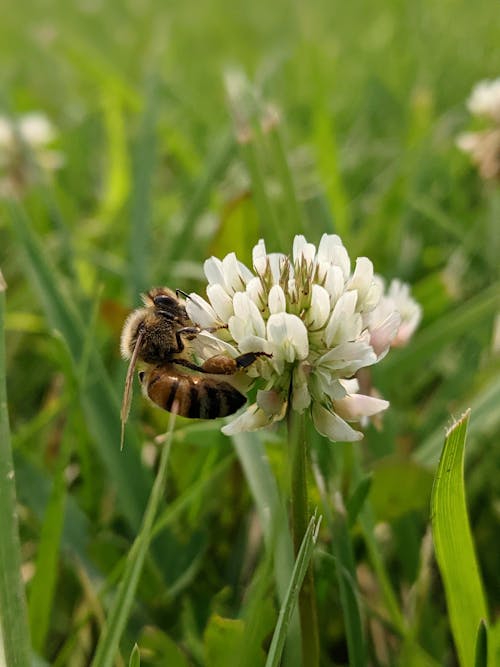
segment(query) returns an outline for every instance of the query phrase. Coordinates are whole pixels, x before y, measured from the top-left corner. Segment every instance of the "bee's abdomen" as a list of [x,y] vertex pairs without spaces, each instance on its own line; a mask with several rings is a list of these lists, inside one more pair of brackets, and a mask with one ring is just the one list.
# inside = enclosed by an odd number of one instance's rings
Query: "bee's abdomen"
[[245,396],[227,382],[209,377],[179,374],[170,365],[153,369],[144,376],[143,386],[149,398],[158,406],[168,411],[176,411],[179,415],[190,418],[213,419],[233,414],[246,402]]

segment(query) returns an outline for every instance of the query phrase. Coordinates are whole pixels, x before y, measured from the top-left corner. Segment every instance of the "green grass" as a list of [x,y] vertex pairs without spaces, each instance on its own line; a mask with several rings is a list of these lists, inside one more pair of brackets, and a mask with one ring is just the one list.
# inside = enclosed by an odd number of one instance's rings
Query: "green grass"
[[[177,420],[168,461],[168,484],[155,492],[155,520],[141,530],[164,446],[155,439],[167,430],[168,417],[135,394],[123,449],[120,453],[120,404],[126,368],[119,356],[119,334],[127,312],[139,303],[139,291],[161,283],[187,291],[203,289],[202,261],[232,251],[249,264],[253,243],[264,237],[269,251],[288,251],[297,231],[316,243],[324,231],[340,233],[352,257],[370,256],[379,274],[409,281],[425,312],[421,326],[409,347],[392,352],[373,371],[373,384],[391,403],[380,429],[369,426],[362,444],[332,445],[308,430],[312,467],[307,468],[310,506],[324,517],[312,555],[322,666],[369,665],[380,667],[492,665],[499,646],[498,497],[500,360],[494,322],[500,310],[498,244],[499,185],[485,184],[454,144],[457,133],[473,126],[464,103],[475,81],[500,75],[496,2],[492,0],[407,3],[396,1],[232,3],[86,2],[57,7],[35,1],[5,5],[0,24],[0,112],[15,115],[35,109],[45,112],[59,133],[52,147],[65,156],[61,170],[39,174],[16,201],[0,196],[0,267],[9,286],[5,309],[5,360],[0,359],[0,387],[6,377],[9,423],[2,400],[2,464],[9,466],[8,441],[12,444],[18,504],[20,551],[9,488],[1,501],[7,560],[1,619],[4,650],[21,650],[18,664],[27,664],[28,644],[42,664],[81,666],[92,663],[220,667],[242,654],[241,667],[277,664],[300,667],[299,621],[289,584],[298,573],[288,521],[288,451],[285,429],[227,439],[218,424]],[[437,539],[435,564],[427,535],[439,496],[436,482],[431,512],[432,486],[450,419],[471,410],[465,457],[465,489],[471,533],[487,624],[458,612],[466,597],[450,602],[450,578],[454,571]],[[240,70],[254,86],[258,98],[279,108],[280,123],[267,132],[260,127],[258,111],[232,90],[228,73]],[[234,115],[246,108],[252,140],[242,144]],[[459,530],[456,503],[451,501],[449,533]],[[458,630],[457,616],[468,625]]]

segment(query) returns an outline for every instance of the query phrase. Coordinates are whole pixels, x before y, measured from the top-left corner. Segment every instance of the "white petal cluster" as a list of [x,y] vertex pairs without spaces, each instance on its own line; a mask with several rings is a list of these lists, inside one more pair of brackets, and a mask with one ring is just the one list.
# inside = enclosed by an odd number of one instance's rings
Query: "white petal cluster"
[[468,108],[471,114],[488,118],[500,124],[500,78],[493,80],[483,80],[476,84],[467,102]]
[[317,248],[302,236],[295,236],[292,257],[277,253],[268,253],[262,240],[253,248],[253,272],[243,265],[232,252],[222,260],[211,258],[205,262],[204,270],[208,280],[207,301],[192,293],[186,305],[190,318],[202,328],[212,330],[196,338],[197,351],[203,358],[221,351],[234,357],[247,352],[264,352],[270,356],[260,357],[246,369],[246,376],[259,383],[255,403],[222,429],[228,435],[243,431],[260,429],[282,419],[290,409],[300,412],[309,410],[317,431],[334,441],[354,441],[362,438],[362,434],[349,425],[388,408],[388,401],[358,394],[359,386],[354,377],[358,370],[376,363],[401,334],[401,342],[410,335],[420,316],[420,309],[410,297],[407,286],[394,281],[384,297],[382,281],[374,275],[372,262],[364,257],[357,258],[354,267],[339,236],[324,234]]
[[489,127],[481,131],[463,133],[457,137],[457,146],[464,152],[469,154],[472,161],[478,168],[482,177],[486,180],[500,178],[500,78],[493,80],[485,80],[476,84],[467,102],[468,109],[472,115],[486,119],[489,123]]
[[[385,355],[390,347],[402,347],[406,346],[419,324],[422,316],[422,308],[411,295],[409,285],[397,279],[393,279],[386,290],[384,280],[379,276],[375,277],[381,286],[382,296],[378,304],[369,314],[367,321],[371,336],[370,343],[380,358]],[[399,320],[399,326],[394,327],[395,319]]]
[[39,165],[45,169],[50,170],[58,169],[63,163],[63,156],[58,152],[46,147],[56,139],[55,129],[47,117],[42,112],[30,112],[12,119],[4,116],[0,116],[0,168],[5,175],[0,184],[0,189],[9,194],[17,192],[28,181],[33,177],[30,164],[26,160],[25,150],[26,145],[33,153]]

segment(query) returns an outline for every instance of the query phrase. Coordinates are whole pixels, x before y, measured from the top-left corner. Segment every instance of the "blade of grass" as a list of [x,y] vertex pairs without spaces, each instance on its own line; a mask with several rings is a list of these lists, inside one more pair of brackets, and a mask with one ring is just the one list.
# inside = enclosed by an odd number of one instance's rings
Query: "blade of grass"
[[65,470],[70,458],[72,448],[71,446],[70,423],[65,428],[53,483],[50,497],[46,507],[37,553],[35,574],[31,582],[29,600],[29,618],[33,648],[38,654],[43,654],[44,647],[49,627],[57,577],[66,501],[66,493]]
[[[365,641],[357,592],[357,581],[354,558],[348,523],[350,518],[345,508],[340,494],[335,494],[335,516],[331,509],[331,501],[327,488],[327,483],[320,470],[316,464],[313,468],[317,485],[322,502],[322,508],[332,536],[331,548],[335,559],[336,572],[347,638],[349,661],[350,667],[363,667],[367,664],[366,660]],[[361,481],[364,485],[365,480],[371,478],[365,478]]]
[[130,655],[129,662],[129,667],[140,667],[140,653],[139,648],[137,644],[135,644]]
[[[307,478],[307,466],[310,454],[307,449],[306,422],[304,416],[292,410],[288,414],[287,426],[288,446],[288,463],[290,506],[290,521],[295,555],[298,555],[300,545],[308,524],[309,512]],[[310,667],[319,667],[319,637],[316,596],[316,589],[314,583],[314,571],[311,563],[305,575],[302,587],[299,592],[298,607],[301,630],[302,662]]]
[[[471,445],[476,446],[478,435],[485,435],[494,433],[500,422],[500,412],[497,407],[500,403],[500,380],[496,376],[471,398],[465,403],[470,406],[471,414],[469,428],[469,435],[477,436],[472,441]],[[415,460],[425,466],[434,467],[438,460],[442,445],[444,427],[440,427],[429,436],[413,454]],[[472,451],[472,447],[468,447],[468,454]],[[457,410],[458,414],[462,410]]]
[[478,629],[476,637],[475,654],[475,658],[474,667],[487,667],[488,661],[488,638],[487,627],[485,621],[481,619]]
[[246,165],[251,179],[253,200],[258,213],[259,220],[264,227],[262,227],[262,234],[267,231],[266,238],[271,232],[274,241],[280,249],[288,247],[288,233],[285,227],[279,223],[275,210],[274,205],[268,194],[265,183],[266,178],[262,168],[262,164],[263,160],[259,159],[258,146],[253,136],[247,140],[239,142],[240,153]]
[[[94,351],[90,358],[86,384],[81,390],[81,400],[90,432],[105,466],[116,487],[121,508],[134,529],[138,527],[149,489],[148,476],[140,461],[137,442],[133,439],[131,429],[127,433],[127,456],[121,456],[119,449],[120,428],[119,417],[119,402],[98,354]],[[68,348],[77,374],[85,347],[85,324],[72,299],[64,292],[61,277],[49,261],[41,243],[24,211],[11,202],[8,209],[12,223],[12,228],[25,254],[28,271],[50,325],[59,331]]]
[[197,220],[207,205],[214,186],[223,176],[236,153],[236,143],[233,136],[229,133],[222,137],[216,145],[213,152],[209,157],[205,170],[192,194],[188,207],[183,217],[178,235],[174,239],[169,241],[165,254],[169,261],[162,260],[162,265],[167,272],[167,278],[172,272],[169,268],[170,262],[177,261],[184,257],[191,244],[190,243]]
[[313,139],[318,159],[318,165],[326,191],[329,207],[333,214],[334,230],[348,243],[350,227],[348,196],[343,179],[340,162],[336,128],[334,115],[329,107],[327,91],[323,67],[322,57],[317,49],[311,44],[307,44],[307,56],[311,61],[309,70],[312,75],[312,83],[314,87],[313,128]]
[[[361,509],[359,515],[359,521],[371,564],[378,580],[390,620],[394,627],[400,634],[404,636],[406,632],[405,622],[399,606],[377,542],[375,538],[375,522],[372,507],[368,497]],[[364,478],[360,458],[360,453],[355,447],[352,451],[353,476],[355,484],[359,485]]]
[[[262,527],[267,548],[273,552],[275,580],[280,602],[284,602],[293,568],[293,549],[292,540],[288,526],[288,518],[263,445],[255,433],[242,433],[232,437],[232,441],[254,500]],[[287,644],[287,664],[291,667],[299,667],[301,653],[298,614],[294,614],[292,625]]]
[[475,644],[477,629],[481,620],[488,618],[487,609],[467,514],[464,484],[464,456],[467,427],[470,413],[466,412],[448,431],[435,479],[431,497],[431,518],[436,557],[445,591],[451,628],[460,663],[464,667],[474,664]]
[[130,169],[126,130],[121,100],[110,94],[108,89],[104,88],[102,104],[103,108],[103,123],[106,134],[107,150],[107,174],[102,196],[100,210],[97,214],[99,218],[110,221],[117,215],[124,204],[130,187]]
[[106,627],[99,640],[94,658],[92,662],[92,667],[109,667],[114,664],[121,637],[134,602],[135,595],[146,556],[152,539],[154,520],[163,495],[174,426],[175,422],[175,415],[171,415],[169,422],[168,434],[162,451],[157,474],[146,509],[140,531],[136,538],[127,558],[126,566],[108,616]]
[[267,135],[278,176],[280,180],[287,214],[287,222],[286,226],[291,239],[296,235],[304,232],[304,226],[301,208],[298,201],[295,187],[288,162],[283,140],[281,129],[278,120],[270,129]]
[[309,524],[305,533],[294,565],[286,593],[281,606],[277,624],[273,636],[266,663],[266,667],[277,667],[280,663],[290,623],[294,609],[296,608],[298,596],[312,557],[321,521],[321,517],[318,519],[315,515],[310,518]]
[[156,143],[155,130],[157,103],[157,89],[156,82],[153,78],[147,83],[146,104],[141,120],[137,138],[133,150],[133,171],[130,210],[129,260],[127,267],[129,290],[133,302],[137,301],[140,293],[144,291],[150,286],[151,226],[152,218],[151,185],[156,159]]
[[0,636],[6,665],[10,667],[29,667],[31,660],[31,654],[25,595],[21,575],[21,557],[16,504],[15,477],[13,464],[7,403],[4,330],[5,296],[6,284],[0,270],[0,535]]

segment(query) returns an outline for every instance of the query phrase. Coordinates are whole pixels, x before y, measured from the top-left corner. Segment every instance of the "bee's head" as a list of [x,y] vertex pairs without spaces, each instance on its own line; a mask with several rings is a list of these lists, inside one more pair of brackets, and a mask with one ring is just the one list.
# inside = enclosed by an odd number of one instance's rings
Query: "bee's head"
[[166,287],[157,287],[152,289],[146,294],[142,296],[143,301],[146,307],[153,309],[157,314],[185,325],[188,318],[184,304],[178,297],[176,292]]

